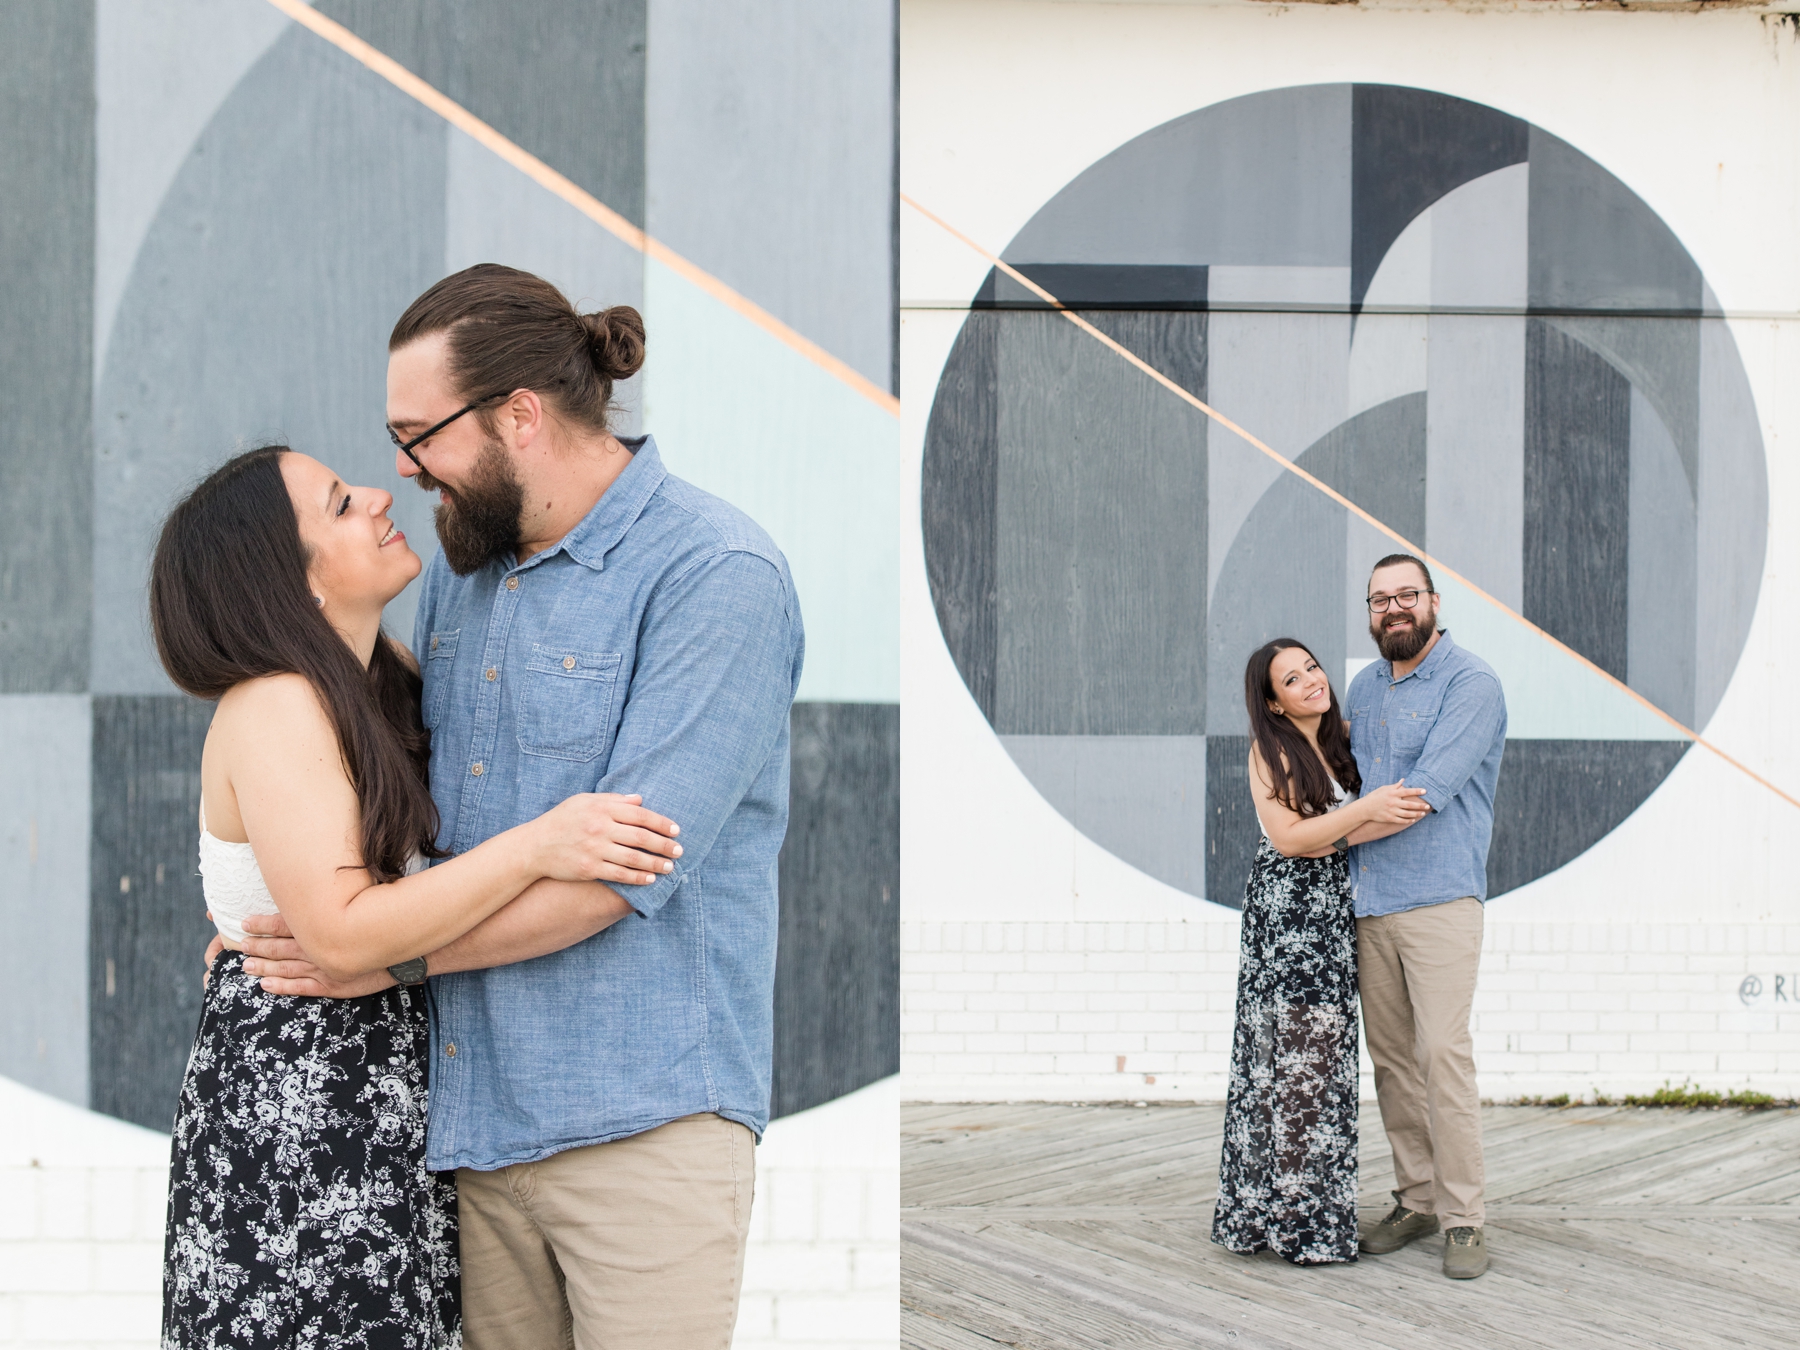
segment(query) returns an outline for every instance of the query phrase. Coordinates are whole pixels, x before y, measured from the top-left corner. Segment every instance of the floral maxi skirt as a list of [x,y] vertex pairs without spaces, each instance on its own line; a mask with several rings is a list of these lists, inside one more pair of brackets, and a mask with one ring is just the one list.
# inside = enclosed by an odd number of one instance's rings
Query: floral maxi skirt
[[243,970],[240,954],[225,951],[215,963],[181,1091],[174,1131],[164,1270],[163,1350],[452,1350],[461,1344],[455,1176],[425,1171],[427,1020],[423,990],[398,988],[351,1001],[269,995]]
[[1245,1255],[1268,1248],[1296,1265],[1354,1261],[1357,1254],[1358,1045],[1356,931],[1346,860],[1342,856],[1287,858],[1262,840],[1246,889],[1228,1102],[1212,1240]]

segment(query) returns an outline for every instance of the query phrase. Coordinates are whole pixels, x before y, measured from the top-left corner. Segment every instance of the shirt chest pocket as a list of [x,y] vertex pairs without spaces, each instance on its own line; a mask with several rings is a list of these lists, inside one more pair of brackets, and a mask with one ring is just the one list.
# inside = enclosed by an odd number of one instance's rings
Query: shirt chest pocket
[[421,673],[424,682],[422,716],[426,728],[435,730],[442,717],[448,698],[460,629],[431,633]]
[[1388,715],[1388,729],[1391,751],[1396,760],[1414,758],[1419,754],[1432,727],[1435,723],[1438,709],[1434,706],[1428,708],[1414,708],[1391,711]]
[[519,747],[526,754],[582,762],[593,760],[605,752],[611,737],[611,717],[621,654],[590,653],[543,644],[533,644],[521,683],[517,718]]

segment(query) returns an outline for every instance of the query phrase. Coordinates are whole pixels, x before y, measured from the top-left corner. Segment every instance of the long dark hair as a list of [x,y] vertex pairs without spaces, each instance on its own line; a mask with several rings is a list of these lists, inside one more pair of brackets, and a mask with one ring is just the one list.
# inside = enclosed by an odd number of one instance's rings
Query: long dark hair
[[[437,282],[414,301],[396,323],[389,340],[390,353],[432,333],[448,332],[448,372],[461,399],[483,399],[527,388],[549,398],[559,412],[594,432],[607,432],[615,381],[628,378],[640,369],[645,356],[645,331],[640,312],[624,304],[582,316],[556,286],[530,273],[493,263],[475,265]],[[483,406],[476,415],[492,435],[492,409]]]
[[239,454],[214,471],[172,510],[164,524],[152,563],[149,611],[162,665],[178,688],[200,699],[215,700],[243,681],[280,673],[299,673],[314,687],[335,729],[343,760],[360,803],[362,864],[379,883],[399,879],[415,852],[444,857],[434,844],[440,821],[427,785],[429,734],[420,720],[421,679],[385,633],[379,636],[367,670],[317,607],[306,578],[308,556],[279,463],[288,446],[266,446]]
[[1254,651],[1245,669],[1245,696],[1252,736],[1270,775],[1274,799],[1305,817],[1327,813],[1336,800],[1330,776],[1353,798],[1361,792],[1361,781],[1335,690],[1328,685],[1330,704],[1317,729],[1318,754],[1287,717],[1273,714],[1267,705],[1276,698],[1270,676],[1273,657],[1282,650],[1298,648],[1317,661],[1306,645],[1292,638],[1276,638]]

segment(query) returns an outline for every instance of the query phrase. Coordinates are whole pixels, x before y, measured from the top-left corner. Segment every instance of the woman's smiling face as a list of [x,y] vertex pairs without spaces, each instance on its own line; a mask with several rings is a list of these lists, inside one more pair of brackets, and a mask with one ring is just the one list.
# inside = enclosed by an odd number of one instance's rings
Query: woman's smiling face
[[422,564],[388,516],[393,495],[379,489],[346,485],[333,470],[309,456],[292,451],[282,456],[281,468],[294,508],[301,538],[309,553],[308,580],[315,594],[324,598],[326,613],[346,614],[371,608],[379,610],[421,572]]
[[1329,682],[1323,670],[1309,652],[1298,646],[1277,651],[1270,663],[1269,682],[1274,696],[1270,703],[1271,709],[1294,720],[1322,716],[1330,710],[1331,696]]

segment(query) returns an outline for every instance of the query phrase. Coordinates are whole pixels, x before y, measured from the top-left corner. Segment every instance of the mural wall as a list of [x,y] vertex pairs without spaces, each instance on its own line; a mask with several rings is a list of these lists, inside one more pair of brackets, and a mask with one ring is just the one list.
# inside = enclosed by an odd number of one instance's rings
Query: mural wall
[[[408,301],[441,275],[479,261],[501,261],[544,274],[589,308],[628,302],[645,311],[650,357],[625,392],[628,425],[653,432],[672,470],[739,504],[767,527],[790,558],[810,634],[806,677],[794,715],[793,827],[783,857],[775,1112],[783,1116],[839,1097],[896,1071],[898,715],[895,520],[892,157],[867,155],[894,140],[894,24],[891,6],[616,0],[508,5],[485,0],[331,0],[316,7],[853,371],[849,383],[616,236],[266,0],[55,0],[0,15],[0,92],[18,129],[0,150],[8,208],[0,248],[11,317],[0,326],[0,478],[14,507],[0,540],[0,738],[15,768],[0,789],[0,1075],[124,1119],[166,1131],[200,1003],[200,954],[209,932],[194,862],[199,753],[211,709],[173,692],[155,660],[145,621],[145,567],[160,518],[176,494],[242,445],[277,439],[311,451],[358,481],[396,487],[395,519],[416,539],[431,539],[428,498],[398,485],[383,427],[386,334]],[[391,631],[410,636],[412,594],[390,608]]]
[[[1773,129],[1800,113],[1800,43],[1757,16],[1381,11],[1349,7],[907,2],[903,27],[903,211],[903,434],[913,472],[901,578],[906,690],[904,866],[937,881],[910,887],[903,925],[903,1071],[909,1096],[945,1099],[1223,1097],[1243,889],[1258,829],[1247,784],[1242,664],[1269,637],[1301,637],[1340,688],[1376,655],[1361,598],[1371,565],[1396,543],[1133,366],[983,256],[985,248],[1107,336],[1444,564],[1441,624],[1500,673],[1511,715],[1488,871],[1487,941],[1475,1020],[1484,1095],[1652,1087],[1666,1079],[1800,1086],[1800,998],[1774,999],[1774,971],[1800,963],[1800,895],[1779,856],[1800,829],[1800,735],[1768,715],[1767,683],[1797,652],[1789,538],[1800,496],[1781,433],[1795,424],[1800,271],[1778,245],[1799,224],[1800,168]],[[980,827],[966,840],[940,822],[976,802]],[[1741,765],[1695,745],[1679,728],[1702,733]]]

